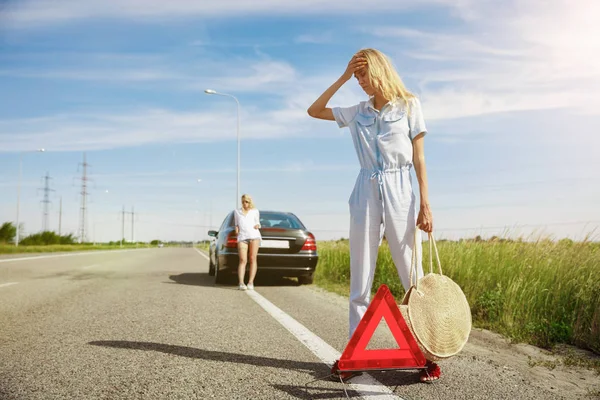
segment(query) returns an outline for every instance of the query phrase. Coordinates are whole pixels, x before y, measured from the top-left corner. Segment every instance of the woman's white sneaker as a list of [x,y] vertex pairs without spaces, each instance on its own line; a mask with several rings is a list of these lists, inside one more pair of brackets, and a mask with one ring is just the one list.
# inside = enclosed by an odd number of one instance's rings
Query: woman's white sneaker
[[239,290],[246,290],[249,288],[244,284],[240,284],[238,287]]
[[250,290],[254,290],[254,285],[251,283],[250,282],[247,286],[247,289]]

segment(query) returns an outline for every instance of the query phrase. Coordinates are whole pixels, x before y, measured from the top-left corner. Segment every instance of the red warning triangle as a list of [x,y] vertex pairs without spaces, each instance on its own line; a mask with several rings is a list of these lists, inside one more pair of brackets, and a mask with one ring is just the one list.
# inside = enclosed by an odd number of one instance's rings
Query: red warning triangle
[[[342,354],[337,366],[340,371],[399,369],[421,368],[425,366],[426,360],[405,321],[388,287],[383,283],[375,295]],[[367,346],[382,318],[384,318],[398,345],[399,349],[388,349],[366,350]]]

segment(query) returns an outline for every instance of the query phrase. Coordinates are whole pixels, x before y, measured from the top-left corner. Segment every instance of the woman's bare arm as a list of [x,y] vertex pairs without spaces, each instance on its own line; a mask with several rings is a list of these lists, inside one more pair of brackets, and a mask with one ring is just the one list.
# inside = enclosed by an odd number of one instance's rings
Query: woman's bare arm
[[433,228],[433,220],[428,197],[428,184],[424,152],[424,139],[423,141],[424,134],[422,133],[417,135],[413,141],[413,163],[415,167],[415,171],[419,185],[420,199],[420,209],[416,225],[426,232],[432,232]]
[[337,81],[328,88],[307,110],[309,115],[314,118],[334,121],[334,116],[331,108],[327,107],[326,108],[327,104],[331,98],[347,80],[343,77],[340,77]]
[[366,65],[366,59],[361,57],[358,55],[354,55],[350,61],[344,74],[333,84],[326,90],[321,95],[308,109],[307,111],[310,116],[315,118],[334,121],[332,109],[327,107],[328,102],[339,89],[350,79],[356,71],[362,68]]

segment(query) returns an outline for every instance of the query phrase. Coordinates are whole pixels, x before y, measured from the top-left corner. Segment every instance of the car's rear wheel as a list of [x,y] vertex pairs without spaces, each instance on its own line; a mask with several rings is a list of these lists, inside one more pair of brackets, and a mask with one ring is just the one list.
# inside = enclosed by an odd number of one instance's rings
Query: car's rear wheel
[[214,269],[215,283],[218,284],[222,284],[226,283],[227,278],[225,274],[224,273],[219,271],[218,265],[215,265]]
[[209,256],[209,273],[208,271],[209,276],[214,276],[215,274],[215,266],[213,262],[212,261],[212,257]]
[[314,280],[314,274],[310,274],[310,275],[303,276],[299,276],[298,279],[299,284],[304,285],[308,284],[312,284]]

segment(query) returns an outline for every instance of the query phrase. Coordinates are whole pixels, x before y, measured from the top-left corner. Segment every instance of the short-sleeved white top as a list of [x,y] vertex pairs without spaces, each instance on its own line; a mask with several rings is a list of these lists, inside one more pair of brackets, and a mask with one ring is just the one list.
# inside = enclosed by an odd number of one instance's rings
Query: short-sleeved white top
[[375,109],[371,99],[347,108],[336,107],[332,109],[335,120],[340,128],[346,127],[350,130],[361,168],[369,170],[383,170],[399,168],[412,165],[413,151],[412,140],[421,133],[427,132],[419,100],[414,96],[410,101],[410,105],[407,110],[406,104],[402,99],[386,104],[381,111]]
[[234,213],[235,223],[239,230],[238,236],[237,237],[238,241],[257,239],[261,239],[261,235],[259,230],[253,227],[256,225],[260,225],[260,217],[258,209],[250,209],[245,216],[242,209],[236,209]]

